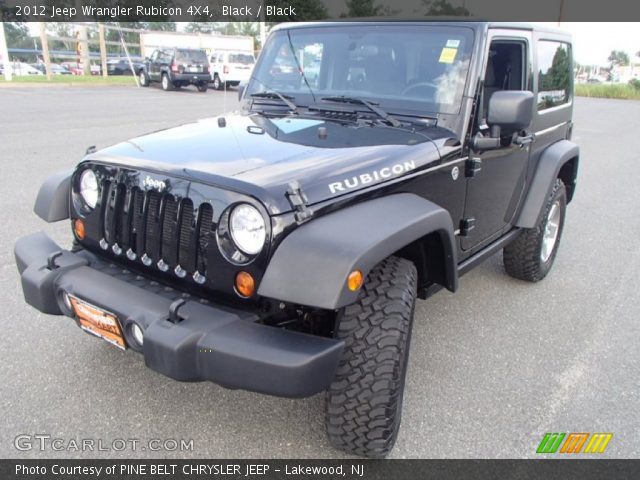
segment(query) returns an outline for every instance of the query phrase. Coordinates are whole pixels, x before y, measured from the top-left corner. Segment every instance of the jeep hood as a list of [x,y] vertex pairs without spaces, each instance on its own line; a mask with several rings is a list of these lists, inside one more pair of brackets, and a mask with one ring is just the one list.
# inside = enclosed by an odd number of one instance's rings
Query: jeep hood
[[236,114],[224,117],[207,119],[141,136],[101,150],[88,156],[86,160],[96,161],[146,170],[170,177],[180,177],[191,181],[205,183],[249,194],[263,202],[272,215],[292,210],[285,194],[293,181],[297,181],[306,195],[310,205],[375,185],[412,172],[437,165],[441,160],[440,152],[453,133],[442,128],[424,126],[412,130],[378,126],[365,126],[326,120],[295,117],[271,118],[254,114]]

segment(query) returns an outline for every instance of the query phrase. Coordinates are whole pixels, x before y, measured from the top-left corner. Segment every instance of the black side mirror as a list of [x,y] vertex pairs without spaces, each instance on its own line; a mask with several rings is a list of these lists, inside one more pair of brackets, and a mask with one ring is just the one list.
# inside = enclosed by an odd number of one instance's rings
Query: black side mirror
[[526,91],[497,91],[490,97],[488,111],[487,122],[491,127],[498,126],[503,130],[509,133],[517,132],[528,127],[532,120],[533,114],[533,104],[534,96],[532,92]]
[[490,137],[476,136],[473,140],[473,148],[476,150],[487,150],[500,148],[501,144],[501,137],[512,136],[516,137],[516,133],[521,131],[530,125],[533,115],[534,96],[532,92],[526,91],[498,91],[493,93],[489,101],[487,118],[487,122],[490,127]]
[[238,100],[241,101],[246,87],[246,83],[242,83],[237,86],[238,95]]

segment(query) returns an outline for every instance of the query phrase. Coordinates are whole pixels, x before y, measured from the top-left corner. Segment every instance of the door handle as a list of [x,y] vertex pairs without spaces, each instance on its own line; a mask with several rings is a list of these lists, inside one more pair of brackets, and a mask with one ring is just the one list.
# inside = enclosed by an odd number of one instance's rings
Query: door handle
[[535,135],[534,133],[530,133],[523,136],[517,135],[513,143],[522,147],[531,143],[535,140]]

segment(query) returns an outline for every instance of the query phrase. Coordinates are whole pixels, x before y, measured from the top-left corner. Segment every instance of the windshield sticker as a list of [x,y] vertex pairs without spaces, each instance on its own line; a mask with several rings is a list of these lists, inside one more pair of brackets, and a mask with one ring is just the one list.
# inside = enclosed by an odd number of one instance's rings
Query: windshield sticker
[[272,121],[280,130],[286,134],[292,133],[309,128],[319,125],[323,123],[322,121],[313,120],[297,119],[293,120],[289,119],[276,119]]
[[451,64],[454,62],[457,53],[457,49],[456,48],[452,48],[444,47],[441,52],[441,54],[439,60],[440,63]]
[[460,45],[460,40],[456,39],[449,39],[448,41],[447,39],[446,47],[453,48],[457,49]]

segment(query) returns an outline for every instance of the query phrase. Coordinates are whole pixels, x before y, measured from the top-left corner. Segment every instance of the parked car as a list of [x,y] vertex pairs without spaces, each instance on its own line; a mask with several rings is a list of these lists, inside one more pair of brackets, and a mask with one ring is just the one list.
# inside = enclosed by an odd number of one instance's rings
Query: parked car
[[[507,274],[523,281],[539,282],[551,272],[560,245],[568,206],[575,195],[580,151],[572,137],[573,89],[571,36],[557,29],[513,23],[467,22],[339,22],[282,24],[272,29],[249,83],[239,89],[241,111],[144,135],[98,151],[91,149],[73,172],[63,171],[43,183],[35,204],[35,213],[48,222],[68,221],[74,234],[74,247],[67,251],[41,232],[19,239],[14,251],[26,302],[44,313],[69,316],[89,334],[143,354],[146,366],[179,381],[212,381],[227,387],[286,397],[307,397],[324,391],[326,431],[333,446],[353,454],[382,458],[390,452],[399,433],[415,305],[443,288],[458,292],[462,275],[500,251]],[[206,58],[189,53],[190,61],[179,63],[172,50],[154,55],[143,80],[203,82]],[[321,53],[318,87],[313,88],[298,68],[297,80],[273,73],[299,56]],[[498,296],[523,294],[519,288],[484,293]],[[46,336],[46,329],[33,329],[33,335]],[[188,410],[185,396],[175,403]]]
[[236,86],[249,80],[255,61],[253,54],[245,52],[217,52],[212,55],[210,59],[211,71],[211,79],[214,88],[219,90],[231,86]]
[[160,82],[164,91],[173,90],[188,85],[195,85],[200,92],[206,92],[210,78],[209,65],[205,52],[201,50],[176,48],[156,49],[152,54],[138,70],[139,79],[142,86],[148,86],[153,82]]
[[19,76],[42,75],[41,71],[26,63],[22,62],[12,62],[11,65],[13,75]]
[[107,61],[107,71],[109,76],[126,75],[132,75],[137,73],[143,65],[143,63],[136,61],[131,62],[133,66],[133,72],[131,66],[129,62],[126,58],[120,58],[118,59],[111,59]]
[[[68,69],[61,65],[53,63],[50,64],[51,70],[53,75],[73,75]],[[32,67],[40,71],[41,73],[46,74],[45,63],[36,63],[31,65]]]

